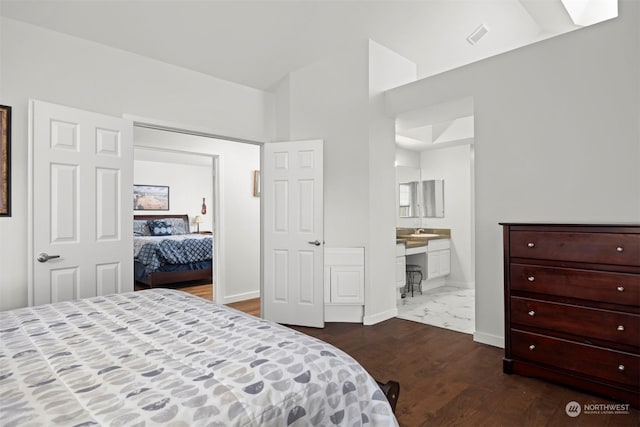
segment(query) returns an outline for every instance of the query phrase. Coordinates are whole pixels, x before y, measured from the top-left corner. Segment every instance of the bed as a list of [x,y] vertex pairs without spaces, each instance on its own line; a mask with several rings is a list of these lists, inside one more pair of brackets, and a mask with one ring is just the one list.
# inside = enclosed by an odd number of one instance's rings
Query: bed
[[377,382],[350,356],[329,344],[282,326],[174,289],[157,288],[0,312],[0,411],[4,425],[57,425],[80,426],[96,425],[249,426],[288,426],[332,425],[398,426],[391,404]]
[[[136,282],[150,287],[192,281],[212,280],[212,270],[213,242],[212,235],[203,235],[190,232],[188,215],[164,214],[157,215],[134,215],[134,274]],[[151,224],[163,224],[168,227],[152,227]],[[157,236],[152,230],[160,230]],[[171,230],[167,235],[166,230]]]

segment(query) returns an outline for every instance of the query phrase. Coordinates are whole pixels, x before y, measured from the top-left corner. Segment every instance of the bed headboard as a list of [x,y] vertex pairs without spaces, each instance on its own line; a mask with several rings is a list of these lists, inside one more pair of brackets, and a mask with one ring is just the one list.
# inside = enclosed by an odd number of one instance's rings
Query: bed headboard
[[185,230],[188,234],[190,231],[190,227],[189,216],[186,214],[147,214],[143,215],[134,215],[134,220],[156,220],[166,218],[180,218],[184,220],[185,226]]

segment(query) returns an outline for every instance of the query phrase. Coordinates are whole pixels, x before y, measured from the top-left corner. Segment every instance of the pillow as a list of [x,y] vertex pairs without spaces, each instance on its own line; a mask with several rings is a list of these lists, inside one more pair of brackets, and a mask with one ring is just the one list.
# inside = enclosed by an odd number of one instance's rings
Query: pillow
[[172,234],[174,235],[185,234],[188,232],[185,228],[185,221],[181,218],[163,218],[165,219],[160,220],[164,222],[172,228]]
[[167,236],[172,234],[172,227],[164,221],[160,220],[151,220],[147,223],[151,232],[151,235],[156,236]]
[[147,236],[151,235],[150,229],[149,229],[147,220],[134,220],[133,226],[133,230],[134,236]]

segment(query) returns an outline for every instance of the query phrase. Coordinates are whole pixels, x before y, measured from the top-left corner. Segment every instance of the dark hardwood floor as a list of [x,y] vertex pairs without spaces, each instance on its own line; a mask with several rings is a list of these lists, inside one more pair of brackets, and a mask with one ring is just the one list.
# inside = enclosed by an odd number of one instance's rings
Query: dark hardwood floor
[[[632,426],[640,426],[640,411],[632,408],[625,414],[588,414],[582,413],[574,418],[568,416],[565,409],[568,403],[574,401],[582,405],[615,403],[610,400],[539,380],[515,375],[507,375],[502,372],[503,349],[474,342],[471,335],[456,332],[405,320],[394,318],[372,326],[347,323],[327,323],[324,329],[292,327],[297,330],[330,343],[346,352],[360,362],[375,379],[382,382],[392,379],[399,382],[401,388],[396,413],[400,425],[408,427],[445,426]],[[228,305],[259,316],[259,298]]]

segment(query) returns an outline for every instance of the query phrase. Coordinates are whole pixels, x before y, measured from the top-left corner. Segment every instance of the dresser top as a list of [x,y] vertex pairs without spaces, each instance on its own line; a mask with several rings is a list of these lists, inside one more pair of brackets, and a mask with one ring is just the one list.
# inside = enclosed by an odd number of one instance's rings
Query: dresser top
[[576,223],[554,222],[499,222],[499,225],[508,226],[541,226],[574,227],[640,227],[640,223],[599,223]]

